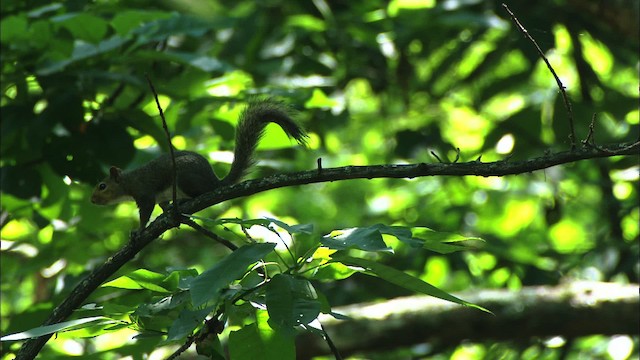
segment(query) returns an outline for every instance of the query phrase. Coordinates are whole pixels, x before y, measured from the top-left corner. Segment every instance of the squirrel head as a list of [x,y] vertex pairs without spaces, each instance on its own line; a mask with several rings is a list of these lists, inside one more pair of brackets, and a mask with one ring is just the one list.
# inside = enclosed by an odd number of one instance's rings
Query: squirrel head
[[95,186],[91,198],[91,203],[99,205],[106,205],[118,203],[125,201],[132,200],[131,196],[127,195],[124,188],[122,187],[121,182],[122,171],[119,167],[111,166],[109,175]]

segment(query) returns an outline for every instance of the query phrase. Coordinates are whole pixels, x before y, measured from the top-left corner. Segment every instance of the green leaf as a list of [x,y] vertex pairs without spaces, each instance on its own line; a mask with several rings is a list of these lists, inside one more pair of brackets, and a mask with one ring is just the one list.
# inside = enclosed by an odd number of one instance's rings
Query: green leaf
[[229,336],[229,348],[230,358],[237,360],[254,360],[258,359],[271,360],[291,360],[295,359],[295,337],[285,336],[270,328],[267,322],[267,315],[265,311],[257,311],[257,318],[258,322],[245,326],[240,330],[231,332]]
[[279,274],[272,278],[266,288],[266,303],[269,316],[269,324],[272,328],[291,335],[295,334],[294,330],[295,326],[306,325],[316,319],[320,312],[320,302],[315,290],[309,280],[297,278],[293,276],[284,274]]
[[100,316],[92,317],[67,321],[55,324],[42,326],[22,332],[3,336],[0,341],[12,341],[23,340],[63,331],[75,330],[99,324],[105,324],[115,322],[108,318]]
[[161,285],[165,280],[167,276],[144,269],[140,269],[128,274],[120,277],[102,285],[102,287],[111,287],[129,289],[146,289],[161,293],[167,293],[171,292]]
[[206,21],[197,17],[174,13],[170,18],[156,20],[145,23],[141,26],[136,28],[133,32],[137,37],[136,44],[141,45],[153,41],[160,41],[175,35],[188,35],[196,37],[202,36],[207,31],[214,27],[215,23],[210,21]]
[[341,280],[349,277],[356,272],[353,268],[338,262],[332,262],[321,266],[320,265],[311,276],[312,279],[317,280]]
[[370,228],[377,229],[380,233],[394,236],[400,241],[413,247],[419,247],[443,254],[447,254],[457,251],[475,249],[479,248],[484,240],[477,237],[469,237],[457,234],[444,232],[440,232],[424,227],[413,227],[413,228],[398,226],[389,226],[382,224],[376,224]]
[[192,334],[195,329],[203,322],[206,316],[214,309],[210,307],[199,310],[193,310],[183,309],[180,313],[178,317],[171,326],[168,332],[167,341],[172,341],[181,340]]
[[453,233],[439,232],[433,230],[425,227],[412,228],[413,238],[423,240],[423,248],[443,254],[447,254],[452,252],[464,250],[475,249],[481,247],[484,240],[477,237],[469,237]]
[[477,305],[462,300],[420,279],[388,266],[372,261],[360,258],[356,258],[344,255],[337,255],[332,259],[343,264],[362,267],[376,276],[389,282],[415,292],[421,293],[462,305],[471,307],[490,313],[490,311]]
[[325,22],[321,19],[315,16],[309,15],[294,15],[288,17],[287,21],[286,26],[293,27],[298,27],[310,32],[322,32],[326,30],[326,26]]
[[24,41],[27,35],[28,22],[24,15],[12,15],[4,18],[0,24],[0,40],[3,44],[7,44],[11,42]]
[[159,284],[164,288],[172,292],[179,290],[185,290],[189,287],[186,284],[194,279],[198,275],[197,270],[193,269],[187,269],[185,270],[175,270],[165,277],[165,279]]
[[53,17],[51,21],[59,24],[70,31],[74,38],[86,41],[93,43],[97,43],[104,38],[108,29],[108,23],[100,17],[86,13],[67,13],[62,15]]
[[103,54],[118,48],[127,42],[128,40],[117,35],[111,37],[101,41],[95,45],[81,40],[75,40],[71,57],[63,60],[47,63],[36,71],[38,75],[50,75],[64,70],[69,65],[76,62]]
[[136,316],[153,316],[157,314],[174,312],[177,313],[181,308],[185,308],[189,303],[189,294],[186,292],[180,292],[163,298],[152,303],[145,302],[141,304],[136,308],[135,313]]
[[216,303],[221,290],[226,287],[232,282],[242,277],[246,272],[248,267],[265,256],[275,248],[276,243],[259,243],[257,244],[252,244],[241,247],[204,272],[194,279],[190,285],[190,289],[193,306],[199,306],[207,302]]
[[290,225],[283,222],[279,220],[272,218],[266,217],[266,219],[287,231],[290,234],[302,233],[307,234],[311,234],[313,231],[313,224],[306,224]]
[[144,23],[150,21],[169,18],[172,14],[159,11],[135,10],[125,10],[115,15],[111,21],[111,25],[118,34],[122,36],[126,35],[130,32]]
[[200,54],[172,51],[168,51],[161,54],[155,53],[156,57],[160,56],[160,57],[189,65],[206,72],[213,72],[215,71],[224,72],[232,70],[232,67],[228,64],[223,62],[216,58]]
[[385,251],[392,252],[392,249],[387,246],[383,239],[378,227],[375,226],[371,227],[365,227],[336,231],[331,234],[325,236],[321,239],[321,243],[328,248],[339,250],[352,249],[357,249],[367,251]]

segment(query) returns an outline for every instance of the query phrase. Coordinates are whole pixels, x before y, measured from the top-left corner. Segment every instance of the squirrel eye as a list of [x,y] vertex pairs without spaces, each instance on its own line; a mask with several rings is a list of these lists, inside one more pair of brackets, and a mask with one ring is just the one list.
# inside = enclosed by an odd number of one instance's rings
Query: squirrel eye
[[101,190],[105,190],[107,187],[108,186],[104,183],[100,183],[98,186],[98,189]]

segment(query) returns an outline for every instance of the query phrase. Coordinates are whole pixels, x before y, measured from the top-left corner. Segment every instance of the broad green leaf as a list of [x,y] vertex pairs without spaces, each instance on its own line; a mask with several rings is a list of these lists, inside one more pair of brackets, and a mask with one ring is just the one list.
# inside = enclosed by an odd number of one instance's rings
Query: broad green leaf
[[266,219],[287,231],[290,234],[302,233],[307,234],[311,234],[313,231],[313,224],[306,224],[290,225],[283,222],[279,220],[272,218],[266,217]]
[[423,248],[443,254],[446,254],[457,251],[475,249],[479,248],[484,240],[477,237],[469,237],[457,234],[444,232],[440,232],[424,227],[418,227],[412,229],[413,238],[423,240]]
[[181,340],[192,334],[195,329],[203,322],[206,316],[214,309],[210,307],[199,310],[193,310],[183,309],[180,313],[178,317],[171,326],[168,332],[167,341]]
[[335,231],[330,234],[325,236],[321,239],[321,243],[328,248],[339,250],[352,249],[357,249],[367,251],[392,251],[383,240],[381,232],[375,227],[360,227],[362,228],[357,228],[338,231]]
[[23,41],[28,33],[27,31],[28,25],[27,18],[23,15],[14,15],[5,17],[0,24],[0,40],[3,44],[7,44],[11,42]]
[[174,309],[183,307],[188,306],[190,298],[190,294],[186,291],[182,291],[168,296],[161,300],[151,304],[149,304],[149,310],[153,313],[161,312]]
[[23,340],[62,331],[66,331],[96,325],[99,323],[105,323],[114,322],[111,319],[100,316],[92,317],[67,321],[55,324],[42,326],[22,332],[3,336],[0,341],[12,341]]
[[216,24],[210,21],[206,21],[197,17],[181,14],[174,13],[171,17],[164,19],[159,19],[145,23],[141,26],[136,28],[132,33],[137,37],[136,44],[141,45],[153,41],[157,41],[164,40],[170,36],[181,35],[188,35],[196,37],[202,36]]
[[104,287],[110,287],[130,289],[147,289],[155,292],[166,293],[170,292],[160,284],[165,281],[166,277],[165,275],[157,273],[144,269],[140,269],[101,285]]
[[301,274],[311,279],[318,280],[339,280],[347,278],[357,271],[341,263],[332,261],[331,257],[337,250],[324,247],[318,247],[311,257],[310,261],[307,261],[308,270],[301,272]]
[[377,229],[380,233],[394,236],[400,241],[413,247],[419,247],[443,254],[446,254],[457,251],[475,249],[481,246],[482,239],[475,237],[469,237],[457,234],[444,232],[440,232],[424,227],[413,227],[389,226],[382,224],[376,224],[370,228]]
[[133,280],[126,276],[122,276],[113,280],[103,284],[101,287],[109,287],[125,289],[137,290],[142,289],[142,286]]
[[316,319],[320,312],[320,302],[315,290],[309,280],[297,278],[293,276],[284,274],[279,274],[272,278],[266,288],[266,303],[269,316],[269,324],[272,328],[294,336],[294,327],[302,325],[306,325]]
[[388,266],[369,260],[342,255],[334,256],[334,260],[348,265],[357,266],[364,268],[369,272],[389,282],[415,292],[421,293],[466,306],[472,307],[483,311],[491,313],[490,311],[479,306],[460,299],[427,283],[420,279]]
[[36,7],[36,8],[27,12],[27,15],[31,18],[37,18],[52,12],[53,12],[57,11],[65,6],[61,3],[55,3],[53,4],[45,5],[40,7]]
[[71,57],[66,59],[47,63],[36,71],[38,75],[50,75],[64,70],[69,65],[75,62],[103,54],[118,48],[129,40],[116,35],[102,41],[95,45],[81,40],[75,40]]
[[187,284],[198,275],[197,270],[193,269],[187,269],[185,270],[175,270],[165,277],[165,279],[159,284],[164,288],[172,292],[173,292],[179,289],[184,290],[188,289]]
[[245,273],[250,265],[258,261],[274,249],[276,244],[272,243],[257,243],[243,246],[236,250],[209,269],[204,272],[194,279],[190,285],[190,289],[193,306],[199,306],[207,302],[216,303],[221,290],[226,287],[232,282],[241,278]]
[[353,268],[341,263],[337,262],[331,262],[331,263],[319,266],[316,270],[312,273],[311,278],[315,280],[340,280],[348,278],[356,272]]
[[321,19],[315,16],[309,15],[294,15],[289,17],[286,25],[290,27],[299,27],[304,29],[307,31],[321,32],[325,31],[326,27],[325,22]]
[[274,360],[279,359],[283,360],[290,359],[295,359],[295,337],[286,336],[286,335],[276,329],[272,328],[269,323],[270,318],[267,311],[263,310],[258,310],[256,313],[256,317],[258,330],[261,337],[268,344],[267,352],[265,358]]
[[231,332],[229,336],[229,349],[230,357],[235,360],[254,360],[258,359],[265,360],[291,360],[295,359],[295,348],[294,337],[285,336],[270,328],[267,322],[268,317],[266,311],[259,311],[256,313],[258,322],[245,326],[240,330]]
[[156,20],[169,18],[171,14],[166,12],[156,11],[139,10],[125,10],[115,15],[111,21],[111,25],[119,35],[123,36],[128,34],[131,31],[146,22]]
[[[173,51],[163,53],[162,57],[181,63],[189,65],[206,72],[218,71],[223,72],[231,70],[231,66],[228,64],[223,62],[216,58],[200,54]],[[156,51],[156,56],[159,55]]]
[[69,30],[74,38],[90,42],[95,44],[102,40],[106,34],[108,29],[108,23],[100,17],[86,13],[67,13],[62,15],[56,16],[51,19],[52,22],[57,23]]

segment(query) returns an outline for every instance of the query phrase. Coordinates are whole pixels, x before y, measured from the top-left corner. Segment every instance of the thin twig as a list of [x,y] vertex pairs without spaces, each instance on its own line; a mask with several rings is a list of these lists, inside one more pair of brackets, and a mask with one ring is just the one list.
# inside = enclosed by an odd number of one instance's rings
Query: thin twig
[[456,156],[453,162],[453,163],[457,163],[458,162],[460,158],[460,154],[461,152],[460,148],[456,148]]
[[177,169],[174,148],[172,144],[171,136],[167,125],[163,110],[159,101],[158,95],[152,82],[147,74],[144,74],[147,80],[151,90],[154,95],[155,100],[162,122],[164,131],[167,137],[172,163],[172,198],[174,219],[178,219],[180,213],[178,209],[177,196]]
[[565,107],[567,111],[570,130],[569,137],[572,151],[576,148],[576,138],[573,118],[572,107],[565,88],[560,79],[541,49],[533,37],[528,32],[505,3],[501,4],[508,13],[515,24],[523,35],[533,43],[539,54],[546,64],[548,68],[554,77],[562,95]]
[[191,219],[186,218],[181,221],[185,224],[191,227],[197,231],[219,243],[225,246],[231,250],[234,251],[238,249],[236,245],[212,232],[209,230],[201,226]]
[[439,156],[433,151],[430,151],[431,155],[435,157],[438,161],[439,163],[443,163],[443,162]]
[[336,360],[341,360],[343,359],[338,349],[333,342],[322,324],[321,325],[321,329],[324,336],[323,336]]
[[591,123],[590,123],[589,127],[589,131],[587,136],[585,140],[581,141],[584,145],[588,145],[590,143],[596,144],[593,138],[595,121],[596,117],[596,113],[594,113],[592,117]]
[[193,335],[189,335],[191,336],[188,336],[184,344],[183,344],[170,355],[169,356],[164,359],[166,360],[171,360],[178,359],[179,356],[184,352],[189,349],[195,340],[196,337]]

